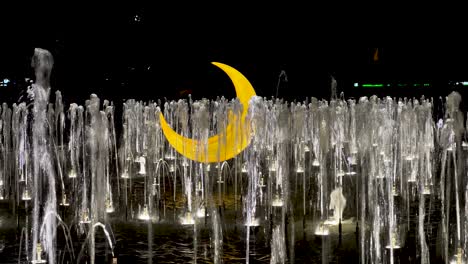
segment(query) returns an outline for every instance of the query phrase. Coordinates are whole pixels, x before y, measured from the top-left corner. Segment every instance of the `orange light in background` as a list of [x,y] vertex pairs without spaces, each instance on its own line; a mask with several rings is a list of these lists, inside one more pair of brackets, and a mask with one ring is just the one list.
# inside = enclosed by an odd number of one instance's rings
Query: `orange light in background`
[[190,94],[192,94],[192,90],[190,89],[186,89],[179,91],[179,96],[186,96]]
[[374,48],[373,59],[374,62],[378,62],[379,60],[379,48]]

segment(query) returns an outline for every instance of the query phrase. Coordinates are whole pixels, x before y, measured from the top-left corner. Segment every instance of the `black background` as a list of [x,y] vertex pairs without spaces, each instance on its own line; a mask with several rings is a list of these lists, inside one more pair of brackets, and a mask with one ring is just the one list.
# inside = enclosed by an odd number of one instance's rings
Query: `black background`
[[[326,36],[315,32],[318,26],[312,23],[290,22],[280,17],[273,23],[244,21],[239,15],[236,21],[213,13],[179,12],[174,16],[161,7],[114,7],[72,6],[62,9],[39,6],[26,9],[2,9],[0,43],[2,52],[0,59],[0,78],[8,78],[14,81],[7,87],[1,87],[0,100],[15,102],[24,86],[22,79],[34,76],[29,62],[36,46],[52,51],[55,61],[52,77],[52,88],[62,91],[65,101],[82,103],[93,93],[117,103],[124,99],[132,98],[146,100],[186,98],[188,92],[195,98],[223,96],[233,98],[235,93],[227,76],[209,62],[216,61],[228,64],[236,68],[250,80],[258,95],[270,97],[276,95],[291,100],[303,100],[307,97],[330,98],[330,81],[332,75],[338,82],[338,94],[343,91],[345,97],[369,96],[375,94],[380,96],[417,97],[423,95],[435,97],[446,96],[453,90],[458,90],[463,96],[467,87],[456,87],[448,82],[468,80],[468,51],[461,47],[447,47],[420,45],[402,45],[394,47],[379,48],[379,60],[373,60],[375,48],[353,46],[357,40],[343,36],[341,40],[327,41]],[[410,83],[410,86],[398,87],[394,85],[383,88],[371,88],[353,87],[354,82]],[[278,84],[279,74],[284,70],[289,81]],[[411,87],[411,83],[430,83],[431,87]],[[323,29],[339,35],[324,25]]]

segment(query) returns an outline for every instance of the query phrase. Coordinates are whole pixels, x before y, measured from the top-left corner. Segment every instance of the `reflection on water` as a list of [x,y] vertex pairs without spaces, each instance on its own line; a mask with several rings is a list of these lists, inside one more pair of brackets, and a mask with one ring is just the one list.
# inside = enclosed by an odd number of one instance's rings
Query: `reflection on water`
[[[119,263],[148,263],[148,257],[152,257],[154,263],[193,263],[194,256],[193,235],[193,225],[185,226],[173,222],[171,218],[152,223],[153,235],[152,243],[153,247],[152,252],[148,252],[148,225],[146,221],[125,221],[121,219],[112,219],[111,224],[115,237],[115,257]],[[322,238],[331,244],[330,261],[342,264],[340,260],[348,258],[357,258],[355,225],[350,219],[344,226],[342,240],[340,244],[337,228],[330,228],[330,235],[326,237],[311,235],[310,230],[298,228],[296,232],[295,250],[295,257],[296,263],[322,263],[321,256]],[[223,223],[224,233],[223,253],[222,258],[224,263],[245,263],[245,226],[236,222],[234,212],[227,207],[224,215],[227,220]],[[0,212],[0,253],[1,263],[17,263],[20,231],[16,224],[17,219],[7,210],[8,205],[2,202]],[[250,263],[270,263],[270,245],[263,226],[250,227],[255,235],[250,237]],[[201,228],[197,249],[197,263],[213,263],[213,251],[210,241],[209,223],[204,224],[204,219],[200,222]],[[111,251],[101,230],[96,233],[96,263],[112,263]],[[67,259],[62,247],[58,247],[57,257]],[[75,252],[80,249],[80,238],[74,238]],[[59,236],[58,240],[59,245],[64,238]],[[298,221],[295,226],[303,226]],[[24,254],[21,260],[26,260]]]

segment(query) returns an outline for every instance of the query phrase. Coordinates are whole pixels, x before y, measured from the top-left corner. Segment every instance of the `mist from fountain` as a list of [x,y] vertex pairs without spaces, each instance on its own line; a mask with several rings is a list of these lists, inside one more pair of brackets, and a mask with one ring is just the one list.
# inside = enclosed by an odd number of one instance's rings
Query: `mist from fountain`
[[[226,262],[227,232],[239,228],[245,247],[245,263],[254,262],[256,245],[268,245],[270,263],[294,263],[297,237],[302,231],[303,239],[314,237],[321,246],[321,261],[326,264],[333,255],[333,238],[342,236],[345,229],[356,228],[360,263],[396,263],[404,261],[401,252],[408,249],[411,243],[417,245],[414,254],[420,263],[430,263],[434,257],[446,263],[466,263],[468,192],[466,176],[467,144],[466,121],[459,107],[461,98],[456,92],[447,96],[444,116],[435,123],[433,99],[379,98],[375,96],[346,100],[342,96],[329,101],[312,98],[302,102],[289,103],[282,100],[253,97],[249,105],[246,130],[242,130],[240,119],[243,107],[237,99],[189,100],[144,103],[131,99],[124,101],[121,118],[115,116],[116,105],[93,94],[82,107],[72,102],[66,110],[60,92],[55,93],[55,103],[49,103],[50,91],[49,76],[53,65],[50,53],[37,48],[33,61],[37,77],[33,86],[34,104],[2,104],[0,119],[0,200],[9,200],[21,231],[19,257],[26,255],[29,261],[59,263],[57,252],[63,251],[75,262],[75,243],[82,247],[78,259],[97,264],[98,227],[102,227],[112,258],[118,258],[114,251],[118,246],[110,227],[117,221],[143,223],[147,234],[148,264],[156,259],[153,235],[162,224],[172,223],[191,235],[193,262],[205,257],[216,263]],[[233,120],[234,141],[238,143],[245,137],[250,138],[250,145],[234,159],[225,161],[220,150],[217,163],[198,162],[185,158],[168,144],[160,127],[159,116],[161,112],[176,132],[185,137],[199,140],[196,153],[206,155],[210,136],[218,135],[219,146],[227,146],[227,124]],[[62,229],[65,243],[57,243],[57,229]],[[440,211],[440,227],[433,227],[438,215],[433,211]],[[227,215],[231,215],[236,223],[229,225]],[[435,240],[440,244],[441,253],[436,251]],[[27,211],[23,220],[18,216]]]

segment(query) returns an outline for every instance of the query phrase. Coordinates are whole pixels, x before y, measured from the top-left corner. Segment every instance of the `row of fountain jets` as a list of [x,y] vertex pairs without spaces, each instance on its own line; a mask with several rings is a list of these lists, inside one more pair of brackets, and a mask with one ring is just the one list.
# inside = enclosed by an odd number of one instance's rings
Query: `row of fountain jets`
[[[277,99],[251,98],[248,115],[250,146],[233,160],[210,164],[194,162],[180,155],[167,143],[159,123],[160,106],[164,106],[164,117],[179,134],[200,140],[199,151],[205,151],[210,135],[219,134],[223,143],[229,114],[241,116],[242,108],[238,100],[183,100],[168,102],[163,105],[153,102],[146,103],[128,100],[124,103],[121,121],[115,119],[115,106],[109,101],[101,102],[95,94],[82,106],[73,103],[66,110],[60,92],[55,92],[55,103],[49,103],[50,88],[38,80],[33,86],[34,104],[2,104],[0,119],[0,199],[9,201],[14,211],[26,210],[22,240],[26,258],[35,263],[56,262],[56,229],[61,226],[68,235],[73,225],[78,233],[85,234],[90,262],[95,263],[95,227],[101,227],[107,236],[111,250],[114,243],[110,226],[110,215],[151,222],[170,220],[167,211],[181,214],[175,222],[193,227],[195,235],[201,229],[200,220],[209,218],[213,247],[213,262],[223,262],[223,217],[217,208],[229,199],[233,199],[236,213],[240,204],[246,235],[246,260],[248,264],[251,229],[270,223],[265,233],[271,240],[271,263],[293,262],[293,246],[287,250],[286,244],[294,239],[294,231],[287,237],[285,231],[294,219],[303,219],[314,235],[325,237],[332,235],[333,227],[349,219],[358,224],[360,263],[393,263],[408,234],[414,232],[417,237],[417,254],[423,263],[429,263],[433,248],[428,241],[435,237],[431,220],[432,208],[438,208],[441,221],[438,240],[442,248],[441,258],[447,263],[466,263],[468,194],[465,165],[467,161],[464,119],[459,107],[461,96],[454,92],[446,98],[442,118],[435,122],[432,99],[402,99],[363,97],[357,101],[340,99],[328,101],[314,99],[301,103],[290,103]],[[47,65],[48,52],[37,48],[35,56],[40,65]],[[70,258],[75,258],[73,246],[67,241]],[[71,208],[66,215],[59,215],[60,207]],[[194,235],[194,259],[197,253],[197,239]]]

